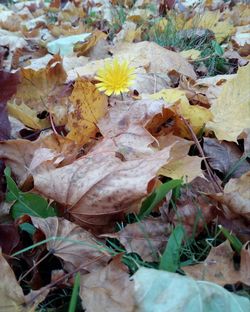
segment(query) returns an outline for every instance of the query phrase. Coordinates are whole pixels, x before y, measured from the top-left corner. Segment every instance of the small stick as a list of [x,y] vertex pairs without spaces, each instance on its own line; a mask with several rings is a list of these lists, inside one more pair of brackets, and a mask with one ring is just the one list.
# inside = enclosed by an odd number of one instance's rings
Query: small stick
[[179,115],[180,117],[183,121],[185,125],[188,129],[191,135],[193,140],[195,143],[197,147],[199,152],[203,159],[208,173],[210,179],[213,184],[214,188],[216,192],[223,192],[223,190],[214,177],[214,175],[206,159],[206,157],[201,146],[197,137],[189,123],[182,115]]
[[54,124],[53,117],[51,113],[49,113],[49,115],[51,126],[52,129],[55,134],[59,135]]

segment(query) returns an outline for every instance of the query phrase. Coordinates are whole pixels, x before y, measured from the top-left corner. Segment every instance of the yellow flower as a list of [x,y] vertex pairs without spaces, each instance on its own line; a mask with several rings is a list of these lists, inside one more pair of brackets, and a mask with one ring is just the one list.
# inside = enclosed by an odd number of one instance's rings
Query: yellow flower
[[96,84],[97,88],[101,91],[105,91],[105,94],[109,96],[112,94],[118,95],[124,92],[129,91],[128,87],[131,86],[135,78],[134,67],[130,67],[128,61],[125,60],[120,63],[116,58],[112,61],[106,61],[103,68],[100,68],[97,72],[97,76],[94,78],[101,82]]

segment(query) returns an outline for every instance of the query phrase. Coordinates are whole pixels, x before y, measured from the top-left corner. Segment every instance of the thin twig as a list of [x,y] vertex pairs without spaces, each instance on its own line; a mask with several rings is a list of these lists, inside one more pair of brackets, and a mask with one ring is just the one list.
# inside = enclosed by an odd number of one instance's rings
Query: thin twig
[[179,115],[182,120],[189,131],[192,137],[192,138],[196,145],[200,154],[202,157],[204,161],[205,167],[206,165],[207,172],[216,192],[223,192],[223,190],[216,180],[212,171],[208,163],[205,155],[197,137],[189,123],[182,115]]
[[49,252],[45,254],[45,256],[38,260],[25,274],[19,278],[18,283],[19,283],[32,271],[44,260],[51,254],[52,254],[50,250]]
[[51,113],[49,113],[49,116],[52,129],[55,134],[59,135],[54,124],[53,117]]

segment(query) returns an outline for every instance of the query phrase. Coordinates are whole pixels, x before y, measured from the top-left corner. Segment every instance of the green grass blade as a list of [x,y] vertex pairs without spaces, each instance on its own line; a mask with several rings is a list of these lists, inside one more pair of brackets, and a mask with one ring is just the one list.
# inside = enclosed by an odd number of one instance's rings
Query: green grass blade
[[77,303],[78,299],[78,295],[80,286],[80,273],[78,272],[75,277],[73,290],[72,293],[69,306],[69,310],[67,311],[71,312],[75,312],[76,310]]
[[238,253],[240,253],[243,246],[243,245],[237,237],[229,232],[227,229],[220,225],[218,226],[225,237],[226,237],[233,247],[237,252]]
[[181,224],[176,226],[168,240],[167,245],[163,254],[159,265],[159,269],[171,272],[176,272],[180,265],[180,254],[181,246],[184,236],[185,232],[183,227]]
[[172,180],[165,183],[161,185],[156,189],[155,189],[153,193],[143,201],[140,211],[137,217],[140,219],[140,220],[149,215],[156,206],[158,204],[164,199],[167,193],[177,187],[181,186],[183,182],[182,180],[179,180],[175,179],[177,180]]

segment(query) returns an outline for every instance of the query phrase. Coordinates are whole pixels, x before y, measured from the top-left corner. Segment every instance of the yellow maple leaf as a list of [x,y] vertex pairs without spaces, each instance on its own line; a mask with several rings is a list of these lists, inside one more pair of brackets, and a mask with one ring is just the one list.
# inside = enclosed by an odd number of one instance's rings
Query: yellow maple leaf
[[219,140],[224,140],[237,142],[237,138],[242,132],[245,128],[249,128],[250,124],[250,95],[249,91],[250,73],[250,63],[248,65],[239,69],[237,74],[235,78],[229,80],[223,85],[222,90],[218,97],[210,109],[214,117],[213,120],[208,122],[206,128],[213,131]]
[[40,130],[50,126],[49,120],[45,119],[41,119],[37,118],[37,112],[30,108],[26,105],[23,102],[21,105],[17,105],[13,102],[9,101],[7,105],[8,111],[9,114],[19,120],[25,125],[33,129],[35,129]]
[[73,91],[70,97],[70,99],[73,105],[73,111],[70,113],[66,127],[70,130],[67,137],[82,145],[88,142],[90,138],[94,136],[98,129],[97,124],[98,120],[104,116],[107,110],[108,101],[106,95],[101,93],[96,89],[95,85],[88,81],[80,78],[78,78],[75,83]]
[[199,50],[193,49],[188,49],[190,50],[185,50],[181,52],[180,51],[180,55],[181,55],[186,58],[188,59],[195,60],[199,58],[201,53]]
[[204,29],[208,29],[214,32],[216,38],[219,43],[234,33],[234,28],[232,23],[229,18],[224,20],[225,21],[220,21],[221,15],[220,11],[219,10],[215,11],[210,11],[206,10],[203,15],[196,15],[185,24],[184,29],[200,28]]

